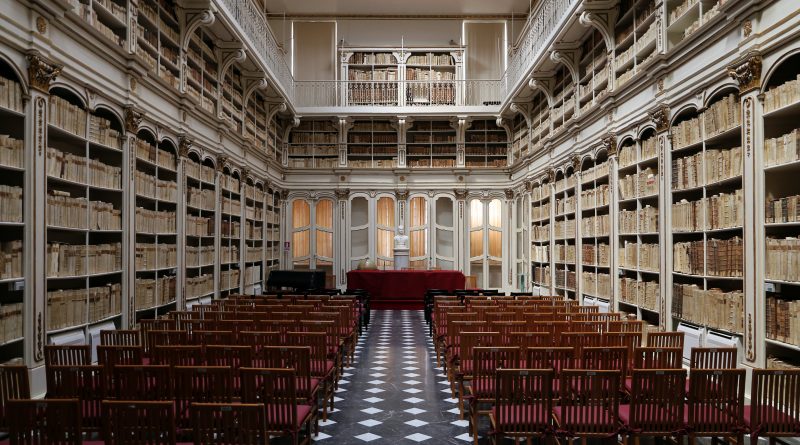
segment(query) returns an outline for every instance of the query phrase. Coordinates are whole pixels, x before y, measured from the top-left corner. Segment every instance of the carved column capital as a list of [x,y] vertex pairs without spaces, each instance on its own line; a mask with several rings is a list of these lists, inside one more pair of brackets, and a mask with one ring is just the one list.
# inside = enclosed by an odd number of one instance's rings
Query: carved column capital
[[607,152],[608,157],[612,157],[618,155],[618,148],[616,138],[614,135],[609,135],[602,140],[603,145]]
[[551,168],[547,170],[545,174],[548,182],[553,183],[555,180],[556,175],[555,170],[556,169]]
[[396,190],[395,193],[396,199],[399,201],[405,201],[408,199],[409,195],[409,191],[407,190]]
[[510,201],[514,199],[515,193],[515,191],[514,190],[509,188],[504,190],[504,193],[506,200]]
[[453,191],[457,200],[466,200],[468,193],[469,192],[465,189],[457,189]]
[[756,53],[752,53],[747,55],[744,59],[728,67],[727,70],[729,76],[738,82],[740,94],[744,94],[760,87],[762,67],[762,58],[760,54]]
[[581,161],[581,157],[579,155],[575,155],[571,160],[571,163],[573,167],[575,173],[579,172],[580,168]]
[[188,157],[189,152],[192,146],[192,140],[185,135],[181,135],[179,138],[179,144],[178,151],[179,157]]
[[345,201],[349,198],[350,190],[348,189],[335,189],[334,192],[335,195],[338,201]]
[[144,114],[141,112],[137,111],[132,107],[125,107],[125,131],[132,133],[137,133],[142,121]]
[[656,131],[660,133],[668,130],[669,126],[669,108],[665,105],[660,105],[659,107],[653,110],[648,113],[651,120],[655,125]]
[[217,162],[216,167],[217,172],[222,173],[224,168],[228,161],[228,158],[224,156],[221,156],[217,158]]
[[280,199],[285,202],[286,201],[287,201],[289,194],[289,190],[281,190],[280,193]]
[[26,57],[29,63],[28,68],[30,87],[45,93],[49,92],[51,82],[61,73],[63,66],[46,60],[37,52],[31,52]]

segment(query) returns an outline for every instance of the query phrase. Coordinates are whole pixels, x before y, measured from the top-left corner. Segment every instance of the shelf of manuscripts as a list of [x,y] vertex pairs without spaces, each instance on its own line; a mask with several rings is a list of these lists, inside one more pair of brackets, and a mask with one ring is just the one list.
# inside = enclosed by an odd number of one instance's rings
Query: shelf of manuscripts
[[186,51],[186,91],[200,106],[204,110],[211,114],[216,116],[216,104],[218,100],[218,77],[217,64],[212,36],[199,27],[189,40]]
[[610,209],[611,195],[609,183],[610,179],[609,174],[610,164],[605,152],[601,152],[596,159],[585,159],[581,168],[581,191],[579,196],[580,220],[582,286],[580,291],[584,295],[610,299],[611,287],[610,275],[611,255],[611,218]]
[[399,75],[397,62],[395,56],[390,52],[356,52],[351,55],[347,68],[348,84],[348,105],[398,105],[399,95]]
[[25,118],[23,112],[22,89],[13,70],[0,60],[0,327],[0,357],[22,357],[23,351],[23,295],[25,283],[24,276],[24,230],[23,201],[25,185],[24,142]]
[[456,91],[456,68],[453,57],[450,53],[434,52],[426,53],[411,53],[405,65],[405,76],[406,104],[410,106],[417,105],[455,105]]
[[508,161],[509,139],[507,131],[503,128],[496,125],[496,120],[474,120],[465,132],[465,166],[469,168],[503,168],[508,166]]
[[426,168],[452,168],[456,166],[456,155],[457,147],[456,142],[457,130],[451,126],[449,121],[415,121],[413,126],[406,132],[406,162],[408,167],[415,168],[421,167]]
[[660,18],[658,17],[656,1],[652,0],[623,0],[620,6],[621,15],[615,26],[615,57],[613,63],[613,69],[618,88],[628,82],[634,75],[644,71],[645,67],[657,55],[657,38],[661,28]]
[[555,289],[558,294],[576,300],[576,253],[577,246],[576,239],[577,235],[576,216],[577,195],[576,175],[571,166],[564,171],[557,172],[555,179],[555,194],[553,226],[553,253],[555,269]]
[[[530,217],[531,225],[531,260],[533,271],[533,281],[534,285],[540,286],[549,291],[552,284],[549,271],[551,260],[550,256],[551,218],[552,207],[551,194],[552,185],[548,181],[534,186],[531,191],[531,213]],[[546,267],[547,273],[544,272]]]
[[302,168],[324,168],[328,169],[338,167],[338,142],[339,134],[332,120],[303,120],[298,127],[291,131],[289,145],[289,167]]
[[543,93],[538,89],[534,91],[533,97],[531,102],[533,106],[531,114],[530,135],[530,152],[534,153],[542,149],[545,139],[549,136],[551,128],[550,107]]
[[240,177],[235,171],[228,170],[226,166],[220,176],[221,210],[220,245],[220,294],[223,298],[232,293],[240,293],[239,272],[242,256],[242,201]]
[[581,57],[579,64],[578,103],[581,111],[587,110],[604,98],[610,89],[608,59],[608,51],[600,32],[591,27],[581,46]]
[[151,134],[142,130],[138,135],[133,148],[136,160],[135,181],[135,204],[136,208],[135,223],[135,270],[136,276],[134,294],[135,307],[138,319],[150,317],[153,309],[162,309],[175,301],[174,283],[177,271],[177,216],[178,194],[177,159],[175,147],[168,141],[157,142]]
[[552,120],[553,134],[565,128],[564,124],[572,118],[575,114],[575,85],[572,81],[572,77],[567,68],[562,64],[559,63],[554,76],[553,103],[550,109],[550,117]]
[[800,314],[800,274],[797,265],[800,258],[800,211],[798,207],[800,188],[796,179],[800,171],[800,145],[798,141],[800,109],[800,57],[796,55],[787,59],[776,69],[766,84],[764,99],[764,149],[763,158],[764,168],[765,260],[764,273],[766,293],[766,323],[768,352],[780,355],[790,352],[795,354],[794,366],[800,365],[795,356],[800,348],[800,331],[798,321]]
[[216,230],[215,225],[217,206],[216,173],[214,166],[210,160],[201,161],[192,155],[185,160],[186,183],[186,205],[185,238],[186,249],[185,253],[186,275],[186,301],[194,300],[203,297],[208,297],[214,295],[214,268],[216,260],[215,239]]
[[64,90],[54,89],[51,93],[49,118],[46,180],[47,184],[46,233],[47,242],[46,259],[48,319],[47,328],[49,332],[79,328],[116,317],[120,314],[120,287],[122,280],[122,164],[122,125],[111,112],[101,109],[92,113],[87,112],[79,98]]
[[276,190],[267,189],[266,193],[265,222],[265,233],[266,237],[265,246],[265,270],[270,271],[280,268],[280,257],[282,250],[280,235],[280,223],[281,219],[280,198],[280,193]]
[[659,231],[659,167],[657,143],[654,130],[648,129],[637,139],[628,138],[619,143],[618,171],[619,195],[618,205],[617,254],[618,300],[620,310],[629,311],[641,319],[655,325],[659,324],[658,308],[660,295],[660,259],[659,248],[661,241]]
[[512,146],[511,145],[513,160],[515,163],[529,154],[529,130],[527,121],[521,114],[517,114],[512,122],[513,131]]
[[230,67],[222,84],[222,94],[219,102],[223,115],[234,124],[237,134],[241,134],[244,125],[243,106],[243,85],[242,74],[239,68],[235,65]]
[[670,49],[679,44],[693,34],[704,25],[710,21],[719,14],[721,7],[728,2],[724,0],[666,0],[667,28],[667,43]]
[[244,133],[245,137],[251,139],[259,151],[265,150],[267,146],[267,139],[268,135],[267,124],[267,104],[264,95],[259,91],[255,91],[250,96],[245,108],[245,114]]
[[178,90],[180,86],[180,27],[176,13],[176,9],[172,0],[144,0],[139,2],[136,29],[136,56],[142,61],[149,71],[171,88]]
[[356,121],[348,132],[347,138],[348,142],[348,166],[352,168],[397,168],[397,154],[398,136],[397,131],[389,121],[371,120]]
[[262,282],[264,262],[264,230],[265,202],[266,196],[261,183],[253,183],[252,179],[248,178],[244,186],[245,202],[245,222],[244,231],[245,247],[246,251],[244,252],[246,269],[244,284],[246,293],[250,294],[256,286],[261,286]]
[[73,8],[73,12],[79,16],[84,20],[102,36],[120,47],[124,46],[128,30],[127,27],[127,1],[123,0],[83,0],[83,2],[78,0],[68,0],[68,2]]

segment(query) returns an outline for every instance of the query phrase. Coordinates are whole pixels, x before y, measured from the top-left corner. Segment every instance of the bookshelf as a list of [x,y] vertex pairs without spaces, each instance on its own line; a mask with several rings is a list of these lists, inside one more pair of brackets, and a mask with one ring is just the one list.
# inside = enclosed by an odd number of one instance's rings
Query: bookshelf
[[623,86],[636,74],[643,72],[646,66],[658,55],[657,40],[661,29],[657,3],[655,0],[622,0],[619,11],[624,11],[615,26],[615,55],[613,63],[613,71],[616,81],[616,88]]
[[25,178],[24,140],[25,118],[23,104],[22,88],[13,70],[4,63],[0,61],[0,323],[4,328],[0,330],[0,358],[23,357],[23,311],[24,289],[26,282],[24,275],[24,226],[23,201],[25,194]]
[[430,121],[416,120],[413,125],[406,133],[406,165],[410,168],[451,168],[456,167],[457,145],[457,130],[451,126],[450,121]]
[[219,253],[220,259],[219,296],[224,298],[231,294],[240,293],[240,282],[242,251],[242,195],[241,180],[238,172],[230,170],[226,165],[222,171],[220,178],[220,186],[221,204],[220,249]]
[[574,98],[575,90],[575,85],[572,80],[572,77],[568,69],[562,64],[558,64],[558,66],[553,77],[554,84],[553,93],[553,103],[550,109],[550,116],[552,120],[552,131],[555,133],[565,128],[564,124],[572,118],[575,114],[575,102]]
[[397,58],[391,51],[358,51],[352,53],[343,67],[345,74],[344,78],[348,80],[346,103],[350,105],[376,105],[395,106],[399,104],[399,70]]
[[321,168],[330,169],[338,167],[338,141],[339,133],[332,120],[302,120],[299,126],[291,130],[289,138],[288,166],[294,168]]
[[658,326],[660,321],[659,311],[660,293],[660,238],[659,223],[660,197],[658,181],[660,168],[658,159],[657,138],[654,130],[650,127],[637,138],[627,138],[620,143],[617,175],[619,179],[617,247],[617,268],[618,291],[616,300],[620,309],[653,326]]
[[595,159],[587,159],[583,161],[581,168],[581,189],[579,197],[581,249],[581,262],[580,266],[582,284],[580,288],[582,295],[610,301],[612,288],[610,271],[612,253],[611,232],[611,219],[610,162],[606,152],[600,152]]
[[139,2],[136,26],[136,34],[137,41],[135,53],[138,59],[147,67],[148,71],[170,88],[180,90],[180,27],[173,0],[143,0]]
[[533,97],[530,130],[530,152],[535,153],[542,149],[545,141],[550,134],[551,128],[550,108],[547,99],[541,91],[536,90]]
[[122,209],[123,205],[122,178],[123,155],[122,144],[122,125],[111,112],[103,109],[88,113],[80,99],[67,90],[56,88],[51,91],[48,135],[47,163],[46,256],[47,319],[46,323],[48,334],[84,329],[88,326],[117,318],[121,312],[122,260]]
[[579,64],[578,104],[582,112],[586,110],[603,99],[610,89],[607,49],[601,34],[598,30],[592,28],[581,45],[581,53]]
[[352,168],[395,168],[398,164],[398,133],[390,121],[382,120],[360,120],[354,122],[352,128],[348,130],[347,138],[348,144],[347,152],[348,160],[348,166]]
[[245,225],[244,229],[245,251],[245,272],[244,279],[245,293],[252,294],[264,288],[263,283],[265,261],[265,233],[264,228],[266,196],[263,186],[260,182],[254,182],[252,178],[247,178],[245,186]]
[[280,128],[277,116],[274,116],[267,124],[267,131],[266,150],[268,155],[279,161],[282,159],[283,147],[283,142],[282,137],[280,134]]
[[[671,161],[672,171],[670,183],[671,196],[672,258],[672,314],[675,321],[690,323],[729,334],[741,335],[744,329],[743,260],[743,235],[744,207],[742,185],[743,160],[741,150],[741,106],[737,92],[729,90],[720,92],[709,100],[707,108],[701,113],[689,110],[677,116],[671,129],[672,139]],[[720,311],[702,311],[698,308],[720,306]]]
[[265,225],[266,243],[266,248],[265,267],[266,271],[272,271],[280,268],[280,261],[282,249],[281,240],[281,220],[280,195],[279,191],[268,188],[266,195],[266,204],[265,209],[266,221]]
[[498,126],[495,120],[485,119],[481,120],[473,120],[470,125],[465,131],[465,166],[468,168],[504,168],[508,166],[508,155],[510,147],[508,132],[503,128]]
[[103,38],[121,47],[125,46],[128,31],[127,24],[128,10],[127,1],[123,0],[71,0],[69,3],[74,7],[73,12],[79,16]]
[[800,366],[797,353],[800,348],[800,331],[796,322],[800,309],[800,277],[796,268],[791,266],[796,264],[800,233],[800,221],[797,216],[797,197],[800,193],[796,179],[800,169],[800,151],[797,147],[798,119],[800,112],[800,57],[796,55],[786,59],[774,72],[765,86],[763,117],[764,145],[763,162],[765,262],[764,268],[766,349],[768,365],[778,367],[782,365]]
[[693,34],[704,25],[718,15],[723,4],[728,3],[724,0],[668,0],[666,3],[666,10],[668,23],[667,30],[667,42],[670,48],[679,44]]
[[136,319],[150,319],[174,310],[176,297],[177,253],[177,220],[178,190],[176,150],[168,140],[158,144],[152,134],[143,130],[137,136],[133,149],[136,160],[135,181],[135,205],[136,209],[135,228],[135,300]]
[[186,93],[199,104],[200,108],[212,115],[216,115],[216,104],[218,100],[218,77],[217,64],[212,36],[201,28],[196,30],[189,40],[185,55],[187,71],[186,80]]
[[220,103],[222,115],[233,123],[235,130],[238,134],[242,134],[244,122],[243,109],[243,91],[242,74],[238,67],[234,65],[229,68],[225,75],[224,81],[222,84],[222,93]]
[[555,183],[553,229],[553,243],[554,283],[556,293],[571,299],[576,300],[577,280],[576,262],[577,256],[577,244],[576,207],[577,203],[576,190],[576,176],[572,165],[556,172]]
[[542,293],[546,295],[552,293],[552,270],[551,239],[552,233],[551,228],[553,223],[552,202],[551,196],[552,190],[552,185],[546,177],[542,182],[533,186],[531,192],[531,229],[530,233],[531,245],[531,273],[533,285],[540,288]]
[[200,299],[207,299],[213,297],[215,290],[215,274],[216,252],[215,248],[217,203],[216,172],[213,163],[207,159],[202,161],[192,153],[185,161],[186,188],[185,197],[186,209],[185,250],[186,278],[185,288],[186,290],[185,301],[190,302]]
[[267,119],[267,104],[264,96],[259,91],[255,91],[250,95],[245,108],[245,120],[244,133],[245,137],[252,140],[259,151],[265,150],[267,146],[268,131],[266,119]]
[[454,58],[449,52],[411,52],[405,64],[405,83],[406,105],[412,106],[417,105],[456,105],[456,66]]
[[529,129],[527,121],[521,114],[517,114],[512,122],[513,133],[512,148],[513,161],[514,163],[518,162],[529,154]]

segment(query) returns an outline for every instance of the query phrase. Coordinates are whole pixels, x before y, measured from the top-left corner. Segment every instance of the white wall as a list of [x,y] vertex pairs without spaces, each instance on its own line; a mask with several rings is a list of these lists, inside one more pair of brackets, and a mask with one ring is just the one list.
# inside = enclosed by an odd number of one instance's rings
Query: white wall
[[348,46],[390,46],[399,47],[402,40],[406,46],[448,46],[451,39],[460,44],[462,20],[453,19],[447,20],[403,19],[371,20],[347,19],[338,21],[338,38],[344,40]]

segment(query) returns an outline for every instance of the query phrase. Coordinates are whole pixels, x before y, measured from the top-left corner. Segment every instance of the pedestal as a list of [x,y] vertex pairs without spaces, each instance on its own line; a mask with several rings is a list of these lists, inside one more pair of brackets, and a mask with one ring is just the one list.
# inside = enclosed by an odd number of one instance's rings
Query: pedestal
[[402,270],[409,267],[409,249],[400,249],[394,248],[394,270]]

